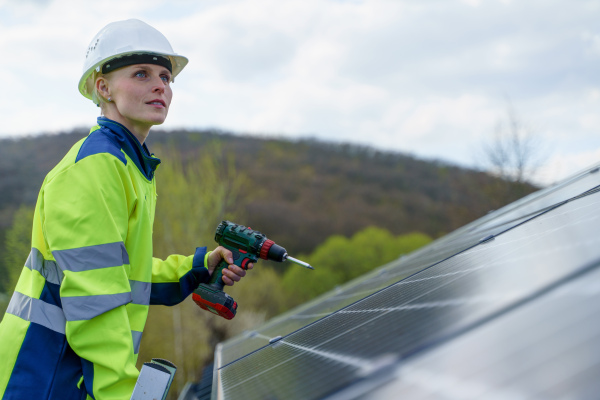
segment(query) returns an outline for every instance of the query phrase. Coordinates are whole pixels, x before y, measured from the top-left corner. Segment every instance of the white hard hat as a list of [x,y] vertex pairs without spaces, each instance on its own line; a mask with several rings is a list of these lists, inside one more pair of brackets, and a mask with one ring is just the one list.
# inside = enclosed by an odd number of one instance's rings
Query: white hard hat
[[83,74],[78,85],[80,93],[87,98],[92,99],[95,84],[92,80],[93,71],[100,71],[107,72],[106,67],[110,68],[108,61],[112,61],[113,66],[112,70],[128,65],[142,63],[153,63],[161,65],[169,65],[173,80],[188,63],[188,59],[175,53],[165,36],[156,29],[142,21],[135,19],[129,19],[108,24],[94,37],[88,47],[84,63]]

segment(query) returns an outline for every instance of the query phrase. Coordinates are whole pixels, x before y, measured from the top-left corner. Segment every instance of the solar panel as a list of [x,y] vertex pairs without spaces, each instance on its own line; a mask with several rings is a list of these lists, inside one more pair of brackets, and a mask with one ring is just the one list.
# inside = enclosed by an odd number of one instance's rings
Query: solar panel
[[369,399],[389,399],[399,392],[411,399],[496,399],[567,398],[586,399],[597,398],[599,393],[600,357],[600,268],[594,267],[561,286],[542,295],[530,303],[496,319],[478,329],[472,331],[447,344],[398,365],[389,384],[369,392]]
[[[445,360],[460,363],[461,339],[473,335],[481,335],[484,330],[538,304],[563,286],[594,272],[600,261],[599,195],[596,190],[600,182],[596,167],[557,186],[536,193],[479,220],[414,253],[272,321],[260,328],[219,345],[216,352],[213,398],[290,399],[352,398],[366,394],[380,393],[385,398],[384,387],[392,387],[395,393],[418,393],[426,398],[436,398],[436,392],[423,383],[427,376],[446,378],[447,383],[460,378],[434,368],[437,361],[427,361],[449,354]],[[530,328],[525,333],[516,327],[516,335],[536,337],[540,332]],[[488,370],[489,376],[495,373],[493,364]],[[388,378],[392,383],[382,386]],[[479,342],[485,344],[485,334]]]

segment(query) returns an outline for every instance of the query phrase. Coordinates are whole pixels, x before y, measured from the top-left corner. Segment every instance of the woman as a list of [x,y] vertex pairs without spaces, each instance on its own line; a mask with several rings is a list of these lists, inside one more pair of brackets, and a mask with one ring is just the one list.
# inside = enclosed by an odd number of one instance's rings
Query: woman
[[[164,260],[152,258],[152,230],[156,198],[154,172],[161,160],[151,155],[144,143],[151,127],[164,122],[172,99],[171,81],[187,64],[187,59],[174,53],[167,39],[158,31],[138,19],[110,23],[96,35],[87,51],[84,71],[79,84],[80,92],[100,106],[103,115],[87,137],[78,142],[46,177],[39,194],[34,218],[32,249],[0,327],[0,399],[129,399],[139,373],[135,366],[139,347],[150,304],[174,305],[183,300],[202,282],[207,282],[216,265],[223,259],[232,264],[231,253],[220,246],[208,253],[206,247],[198,247],[192,256],[173,255]],[[245,270],[231,264],[224,272],[223,283],[231,285],[245,275]]]

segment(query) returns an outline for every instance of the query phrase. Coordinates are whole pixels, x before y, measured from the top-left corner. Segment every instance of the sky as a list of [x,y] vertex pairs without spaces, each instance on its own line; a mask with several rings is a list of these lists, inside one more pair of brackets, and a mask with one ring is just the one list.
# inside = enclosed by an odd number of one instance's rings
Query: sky
[[546,186],[600,161],[600,2],[596,0],[148,0],[144,1],[0,0],[0,75],[4,78],[0,100],[0,138],[65,131],[94,125],[100,110],[77,91],[86,49],[93,36],[109,22],[138,17],[162,32],[169,40],[175,52],[189,58],[189,64],[173,83],[174,97],[167,120],[160,129],[216,129],[265,137],[305,138],[352,143],[470,167],[483,166],[482,145],[491,141],[499,124],[506,121],[509,107],[538,145],[535,155],[539,167],[533,180]]

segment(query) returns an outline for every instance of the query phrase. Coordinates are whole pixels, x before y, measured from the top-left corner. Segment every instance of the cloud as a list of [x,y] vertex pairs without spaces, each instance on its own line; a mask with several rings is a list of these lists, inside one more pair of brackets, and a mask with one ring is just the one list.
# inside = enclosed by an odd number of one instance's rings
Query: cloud
[[100,28],[111,21],[135,17],[142,19],[164,32],[177,52],[190,58],[190,63],[174,83],[175,99],[165,127],[216,127],[238,131],[289,136],[310,135],[329,140],[350,141],[466,164],[471,163],[474,146],[493,130],[494,124],[505,113],[505,97],[510,96],[516,109],[541,132],[542,137],[567,157],[600,146],[597,133],[600,123],[597,112],[600,95],[597,74],[600,51],[600,29],[596,28],[600,11],[595,0],[581,0],[575,8],[571,2],[534,0],[526,2],[465,0],[461,1],[372,0],[358,1],[311,0],[145,1],[142,8],[136,0],[85,2],[69,0],[11,2],[0,0],[0,51],[17,61],[0,64],[0,71],[11,95],[0,97],[3,124],[0,135],[28,133],[90,125],[99,111],[76,91],[86,45]]
[[535,181],[542,185],[550,185],[556,183],[565,178],[575,173],[583,172],[594,166],[600,166],[600,148],[589,150],[576,153],[556,155],[549,159],[537,173]]

